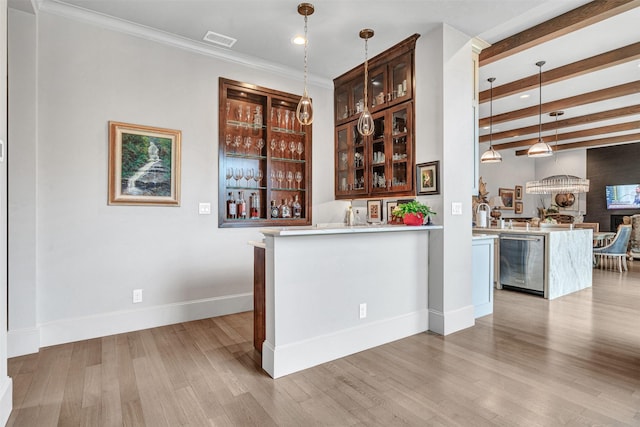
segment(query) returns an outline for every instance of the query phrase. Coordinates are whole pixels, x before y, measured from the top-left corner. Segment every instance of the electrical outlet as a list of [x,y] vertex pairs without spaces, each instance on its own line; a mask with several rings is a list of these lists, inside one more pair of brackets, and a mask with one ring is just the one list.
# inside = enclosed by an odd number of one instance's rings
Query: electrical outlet
[[452,202],[451,206],[452,208],[452,215],[462,215],[462,203],[460,202]]
[[141,303],[142,301],[142,289],[137,289],[133,290],[133,303]]
[[362,319],[366,318],[367,314],[367,304],[365,303],[361,303],[359,307],[359,318]]
[[211,204],[209,203],[199,203],[199,214],[202,215],[210,215],[211,213]]

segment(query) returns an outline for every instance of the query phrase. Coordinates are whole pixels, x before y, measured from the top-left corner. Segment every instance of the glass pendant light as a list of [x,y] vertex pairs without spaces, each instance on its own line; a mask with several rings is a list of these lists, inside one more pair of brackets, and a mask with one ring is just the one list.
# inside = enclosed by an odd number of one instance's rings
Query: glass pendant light
[[311,99],[308,95],[307,88],[307,49],[308,45],[307,30],[307,20],[308,16],[314,13],[314,6],[309,3],[300,3],[297,9],[299,14],[304,16],[304,91],[296,110],[296,119],[303,125],[310,125],[313,121],[313,108]]
[[542,112],[542,98],[541,94],[542,80],[541,73],[542,75],[542,67],[545,63],[545,61],[540,61],[535,64],[539,67],[539,124],[539,137],[538,142],[533,145],[528,149],[527,153],[528,157],[537,158],[547,157],[553,155],[553,150],[547,143],[543,141],[541,134],[542,128],[541,122]]
[[374,133],[375,127],[373,118],[368,109],[368,94],[367,90],[368,84],[368,39],[374,36],[374,31],[371,29],[362,29],[359,34],[360,38],[365,39],[365,52],[364,75],[364,108],[357,124],[357,131],[363,136],[368,136]]
[[489,128],[490,144],[489,149],[483,153],[480,159],[481,163],[498,163],[502,161],[502,156],[493,148],[492,143],[492,118],[493,114],[492,105],[492,100],[493,96],[492,93],[492,89],[493,83],[496,79],[495,76],[487,79],[488,82],[490,82],[490,124]]

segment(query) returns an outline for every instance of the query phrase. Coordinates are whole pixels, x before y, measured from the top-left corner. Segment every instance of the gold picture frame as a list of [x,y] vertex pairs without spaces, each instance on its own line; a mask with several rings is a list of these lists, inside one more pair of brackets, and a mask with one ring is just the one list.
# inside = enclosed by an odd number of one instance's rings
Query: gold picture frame
[[523,186],[517,185],[515,187],[515,200],[522,200],[522,198]]
[[514,189],[500,188],[499,189],[499,195],[502,199],[503,205],[505,205],[499,209],[503,210],[514,210],[514,195],[515,191]]
[[523,202],[519,201],[516,201],[515,204],[514,209],[514,213],[517,214],[522,214],[523,212]]
[[109,158],[108,205],[142,205],[165,206],[180,206],[181,131],[177,130],[109,121]]

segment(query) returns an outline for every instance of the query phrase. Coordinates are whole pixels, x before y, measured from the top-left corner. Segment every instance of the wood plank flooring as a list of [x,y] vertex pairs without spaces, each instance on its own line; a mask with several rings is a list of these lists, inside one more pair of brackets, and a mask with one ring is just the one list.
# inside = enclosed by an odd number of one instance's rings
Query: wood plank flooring
[[16,427],[77,426],[485,426],[572,426],[595,425],[613,426],[640,425],[640,261],[634,261],[627,272],[594,270],[594,287],[553,301],[510,291],[496,291],[494,314],[478,319],[475,327],[444,337],[426,332],[275,380],[259,369],[252,343],[252,312],[214,318],[45,348],[37,354],[9,359],[9,373],[14,382],[14,410],[7,425]]

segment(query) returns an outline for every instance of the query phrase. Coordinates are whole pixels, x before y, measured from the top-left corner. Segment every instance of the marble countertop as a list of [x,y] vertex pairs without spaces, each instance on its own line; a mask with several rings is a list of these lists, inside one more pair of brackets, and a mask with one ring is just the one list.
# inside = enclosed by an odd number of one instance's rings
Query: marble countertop
[[473,227],[472,231],[475,234],[489,233],[494,234],[504,233],[519,234],[547,234],[561,232],[587,232],[591,231],[590,229],[578,228],[571,229],[567,227],[530,227],[527,231],[526,227],[501,228],[493,227],[489,227],[485,228],[481,227]]
[[473,240],[492,239],[498,239],[498,235],[496,234],[487,234],[477,233],[475,231],[472,237]]
[[284,237],[291,236],[303,236],[316,235],[339,234],[366,233],[395,232],[422,231],[438,230],[444,228],[440,225],[409,226],[401,225],[373,224],[352,226],[348,226],[336,224],[325,224],[327,225],[317,224],[319,225],[295,227],[277,227],[265,228],[258,230],[264,235]]

